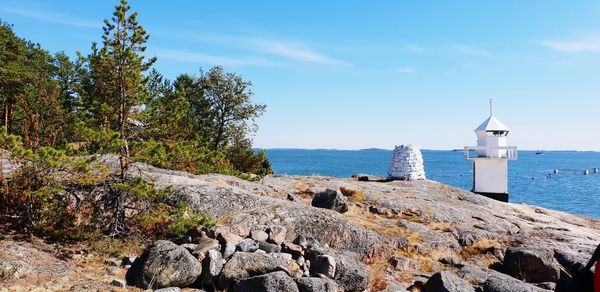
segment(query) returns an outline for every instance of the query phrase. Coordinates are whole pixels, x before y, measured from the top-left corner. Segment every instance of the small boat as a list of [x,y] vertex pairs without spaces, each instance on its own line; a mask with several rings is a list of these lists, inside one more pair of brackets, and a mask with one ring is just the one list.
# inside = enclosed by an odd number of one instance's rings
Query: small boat
[[539,150],[534,153],[537,155],[543,155],[544,153],[544,151],[543,150]]

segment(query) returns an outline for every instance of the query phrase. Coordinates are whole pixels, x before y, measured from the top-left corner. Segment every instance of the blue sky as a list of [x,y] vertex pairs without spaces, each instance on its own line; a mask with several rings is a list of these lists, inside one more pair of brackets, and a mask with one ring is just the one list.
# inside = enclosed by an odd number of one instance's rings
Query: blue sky
[[[222,64],[226,70],[237,72],[253,82],[254,101],[267,104],[267,112],[258,120],[259,130],[254,139],[257,147],[331,148],[350,149],[374,147],[391,148],[396,144],[413,144],[432,149],[451,149],[477,143],[473,131],[488,115],[488,98],[495,98],[495,115],[512,129],[508,142],[523,149],[555,149],[600,150],[600,1],[342,1],[131,1],[134,10],[140,13],[139,20],[151,35],[147,54],[158,56],[156,68],[170,79],[181,73],[197,73],[200,69]],[[88,53],[92,41],[100,41],[102,19],[110,17],[116,1],[20,1],[0,0],[0,18],[12,24],[19,35],[39,43],[52,52],[63,51],[72,56],[77,51]]]

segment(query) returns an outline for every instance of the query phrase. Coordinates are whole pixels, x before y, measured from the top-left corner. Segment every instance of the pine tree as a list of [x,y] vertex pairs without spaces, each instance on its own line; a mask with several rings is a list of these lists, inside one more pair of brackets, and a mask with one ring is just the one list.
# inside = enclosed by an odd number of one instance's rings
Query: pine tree
[[131,6],[125,0],[121,0],[120,5],[115,6],[115,11],[111,20],[105,20],[102,48],[98,49],[96,45],[91,46],[93,51],[89,58],[92,87],[87,105],[97,126],[108,128],[120,133],[120,159],[121,175],[124,176],[129,160],[129,140],[133,134],[131,128],[132,116],[144,102],[147,97],[147,86],[148,78],[143,75],[155,62],[155,58],[148,59],[143,56],[149,36],[142,26],[137,22],[137,13],[130,13]]

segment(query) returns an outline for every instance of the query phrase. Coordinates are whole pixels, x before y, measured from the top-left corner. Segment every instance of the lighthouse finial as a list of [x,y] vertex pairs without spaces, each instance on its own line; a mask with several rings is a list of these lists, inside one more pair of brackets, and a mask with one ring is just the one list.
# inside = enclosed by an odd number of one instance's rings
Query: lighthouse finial
[[490,98],[489,102],[490,104],[490,116],[493,116],[493,99]]

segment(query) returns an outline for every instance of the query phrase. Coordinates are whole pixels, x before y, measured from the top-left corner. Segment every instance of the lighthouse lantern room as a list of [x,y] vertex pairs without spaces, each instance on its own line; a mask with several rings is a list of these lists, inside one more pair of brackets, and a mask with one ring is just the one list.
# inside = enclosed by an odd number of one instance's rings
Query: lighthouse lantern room
[[517,147],[507,145],[507,136],[510,130],[493,115],[493,100],[490,99],[490,115],[475,131],[477,138],[477,146],[466,146],[464,151],[466,159],[473,161],[473,192],[501,201],[508,202],[508,160],[517,160]]

